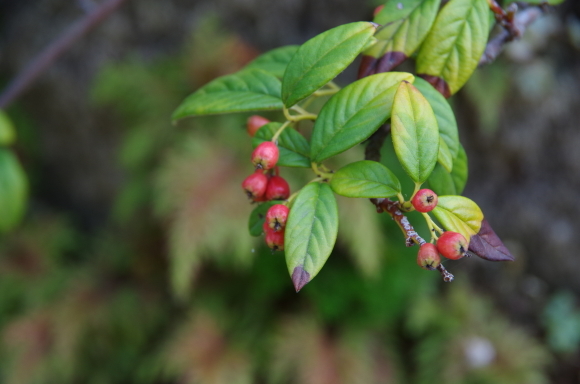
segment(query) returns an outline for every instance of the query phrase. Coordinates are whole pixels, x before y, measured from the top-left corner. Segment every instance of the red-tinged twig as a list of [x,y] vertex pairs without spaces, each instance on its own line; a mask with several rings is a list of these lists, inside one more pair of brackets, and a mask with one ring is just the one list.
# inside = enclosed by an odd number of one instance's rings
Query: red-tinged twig
[[421,237],[420,237],[408,220],[408,218],[403,214],[399,208],[399,203],[386,198],[377,198],[370,201],[377,207],[377,213],[386,212],[391,215],[391,216],[399,226],[403,232],[406,238],[406,246],[412,246],[416,244],[421,245],[425,244],[427,242]]
[[522,10],[522,11],[515,13],[512,11],[506,13],[506,23],[502,23],[503,29],[489,41],[483,54],[479,62],[479,67],[493,62],[497,58],[503,49],[503,46],[507,43],[522,36],[527,27],[544,13],[543,7],[530,7]]
[[58,58],[89,31],[98,25],[104,20],[121,5],[127,0],[108,0],[97,6],[83,18],[74,24],[34,58],[9,84],[5,89],[0,96],[0,110],[6,107],[19,96]]

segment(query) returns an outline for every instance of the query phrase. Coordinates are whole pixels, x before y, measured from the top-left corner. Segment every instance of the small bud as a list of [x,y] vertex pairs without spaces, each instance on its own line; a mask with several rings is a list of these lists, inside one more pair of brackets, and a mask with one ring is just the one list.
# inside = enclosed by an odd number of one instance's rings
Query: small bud
[[254,201],[262,201],[265,196],[268,184],[268,180],[267,176],[262,173],[262,171],[256,171],[256,172],[247,177],[242,183],[242,187],[246,193],[248,197]]
[[285,179],[279,176],[273,176],[269,179],[265,194],[266,200],[270,201],[271,200],[286,200],[290,195],[290,188],[288,184]]
[[269,120],[261,116],[257,115],[251,115],[247,120],[247,133],[248,133],[250,137],[254,137],[255,133],[264,125],[270,122]]
[[436,193],[429,189],[421,189],[416,193],[411,202],[413,206],[417,211],[425,213],[433,210],[437,205],[438,201],[438,197]]
[[380,5],[376,7],[373,12],[373,16],[375,17],[381,12],[384,7],[384,5]]
[[425,243],[420,247],[417,258],[417,262],[419,266],[425,269],[431,270],[435,270],[439,266],[441,261],[437,248],[434,244],[430,243]]
[[266,215],[266,221],[271,229],[277,232],[281,230],[285,227],[289,212],[289,208],[282,204],[278,204],[271,206]]
[[275,166],[278,160],[279,156],[279,151],[278,147],[274,143],[270,141],[266,141],[257,146],[254,150],[251,157],[252,162],[257,169],[269,170]]
[[440,254],[447,258],[455,260],[462,258],[466,253],[468,249],[468,242],[462,234],[450,231],[445,231],[439,238],[436,245],[438,250]]

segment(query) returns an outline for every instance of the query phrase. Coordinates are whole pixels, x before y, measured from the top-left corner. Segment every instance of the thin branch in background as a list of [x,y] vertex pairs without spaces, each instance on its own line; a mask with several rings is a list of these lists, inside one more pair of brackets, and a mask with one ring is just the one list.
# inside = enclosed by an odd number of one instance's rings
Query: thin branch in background
[[4,109],[27,89],[50,65],[87,33],[98,25],[103,21],[122,4],[127,0],[108,0],[97,6],[83,18],[74,24],[34,58],[30,62],[9,84],[0,95],[0,109]]
[[479,66],[483,66],[492,62],[499,56],[505,44],[513,40],[522,36],[528,26],[545,12],[542,7],[529,7],[519,12],[507,13],[506,16],[513,17],[509,28],[505,26],[500,32],[489,41],[483,54],[479,62]]

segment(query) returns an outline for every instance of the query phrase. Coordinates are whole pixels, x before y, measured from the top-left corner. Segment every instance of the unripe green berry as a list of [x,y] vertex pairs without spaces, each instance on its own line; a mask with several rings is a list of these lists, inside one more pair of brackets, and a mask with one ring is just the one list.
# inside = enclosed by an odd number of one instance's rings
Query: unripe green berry
[[285,227],[289,212],[289,208],[282,204],[276,204],[271,207],[267,212],[266,217],[266,221],[269,227],[276,232],[281,230]]
[[417,262],[419,266],[425,269],[432,270],[436,269],[440,264],[441,260],[436,246],[431,243],[426,243],[420,246],[417,258]]
[[257,169],[269,170],[275,166],[278,160],[279,156],[279,150],[276,144],[270,141],[266,141],[258,145],[254,150],[251,157],[252,162]]
[[429,189],[421,189],[416,193],[411,202],[413,206],[417,211],[425,213],[433,210],[437,205],[438,201],[438,197],[436,193]]
[[441,235],[437,241],[437,249],[441,255],[447,258],[455,260],[462,258],[466,253],[468,249],[469,244],[463,235],[459,233],[450,231],[446,231]]
[[269,120],[261,116],[257,115],[253,115],[248,118],[247,123],[247,133],[248,133],[250,137],[254,137],[255,133],[264,125],[270,122]]

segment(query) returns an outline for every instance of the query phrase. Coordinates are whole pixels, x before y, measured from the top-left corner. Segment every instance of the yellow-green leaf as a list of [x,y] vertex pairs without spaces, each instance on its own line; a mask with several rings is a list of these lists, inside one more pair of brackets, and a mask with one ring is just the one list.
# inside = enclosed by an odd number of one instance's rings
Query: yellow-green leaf
[[439,196],[437,206],[432,212],[445,230],[461,233],[468,241],[474,235],[478,233],[484,216],[481,210],[477,204],[468,198],[461,196]]

